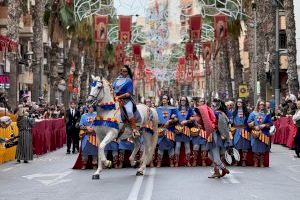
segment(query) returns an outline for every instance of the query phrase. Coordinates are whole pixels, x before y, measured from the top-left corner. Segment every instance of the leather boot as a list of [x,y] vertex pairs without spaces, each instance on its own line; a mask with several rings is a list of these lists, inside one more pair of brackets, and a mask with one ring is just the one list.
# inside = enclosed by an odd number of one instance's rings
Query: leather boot
[[190,154],[186,154],[186,163],[187,161],[186,165],[187,167],[191,167],[190,160],[190,156],[191,158]]
[[213,174],[207,178],[220,178],[221,176],[219,169],[215,166],[214,169],[214,174]]
[[133,132],[133,137],[139,137],[140,135],[139,131],[138,131],[136,123],[136,120],[133,116],[130,120],[129,118],[129,122]]
[[158,154],[157,155],[157,168],[160,168],[161,166],[162,159],[162,155]]
[[264,167],[264,154],[261,154],[260,157],[260,164],[259,162],[260,166],[260,167]]
[[193,159],[192,166],[195,167],[197,166],[198,155],[198,151],[195,151],[194,149],[193,154]]
[[119,170],[121,168],[123,168],[124,157],[124,153],[119,153],[119,168],[118,166]]
[[174,155],[172,157],[171,155],[169,159],[170,165],[170,167],[174,167]]
[[174,162],[174,167],[178,167],[179,165],[179,155],[175,155]]
[[113,164],[115,169],[119,168],[118,167],[118,162],[119,158],[117,154],[116,156],[113,157]]
[[82,158],[82,165],[81,169],[84,170],[86,169],[88,159],[83,157]]
[[259,154],[255,153],[254,156],[254,167],[258,167],[258,164]]
[[203,151],[201,152],[202,166],[204,167],[208,166],[206,165],[207,155],[207,151]]
[[98,167],[97,159],[93,159],[92,162],[93,168],[95,171]]
[[247,166],[247,152],[242,152],[242,166],[245,167]]
[[220,170],[222,170],[221,177],[224,177],[225,175],[230,173],[230,171],[225,167]]

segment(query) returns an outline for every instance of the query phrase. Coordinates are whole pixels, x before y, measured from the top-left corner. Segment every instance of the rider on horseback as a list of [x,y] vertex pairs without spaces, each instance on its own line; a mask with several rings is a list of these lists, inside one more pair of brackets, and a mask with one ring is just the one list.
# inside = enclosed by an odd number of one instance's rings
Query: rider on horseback
[[135,105],[134,101],[132,97],[133,97],[133,77],[132,72],[128,65],[124,65],[121,70],[121,74],[117,77],[113,83],[113,87],[115,95],[115,100],[120,102],[120,104],[125,111],[128,118],[128,121],[132,129],[135,136],[139,136],[140,135],[137,129],[136,120],[134,116],[134,109]]

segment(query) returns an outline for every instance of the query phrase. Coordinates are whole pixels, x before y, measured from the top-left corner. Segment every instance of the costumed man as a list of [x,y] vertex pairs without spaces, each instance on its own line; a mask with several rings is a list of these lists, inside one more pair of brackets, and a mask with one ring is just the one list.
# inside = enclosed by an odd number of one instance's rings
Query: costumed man
[[19,105],[19,109],[17,113],[17,124],[19,131],[19,136],[17,148],[16,152],[16,156],[17,162],[21,163],[21,160],[24,160],[24,163],[28,163],[29,160],[33,160],[33,155],[32,136],[31,129],[35,121],[34,119],[29,117],[29,113],[27,111],[27,107],[26,109],[23,105]]
[[121,74],[116,79],[113,83],[113,87],[115,95],[115,100],[120,102],[120,104],[123,110],[126,114],[127,119],[133,132],[134,137],[135,136],[140,136],[140,134],[137,128],[137,123],[134,114],[137,109],[133,99],[133,90],[134,92],[133,83],[133,77],[132,72],[128,65],[124,65],[122,69],[121,70]]
[[[207,178],[219,178],[224,176],[229,173],[229,171],[221,160],[220,155],[220,149],[226,146],[224,143],[230,144],[229,131],[229,127],[228,125],[229,121],[225,113],[226,109],[225,103],[218,99],[215,99],[213,102],[214,111],[206,105],[202,105],[195,109],[197,116],[193,117],[195,123],[200,125],[200,126],[204,127],[205,131],[207,134],[207,147],[209,151],[209,158],[212,160],[214,168],[214,174]],[[220,169],[222,171],[220,174]]]
[[96,137],[95,131],[93,129],[93,123],[95,119],[97,114],[94,110],[93,106],[88,106],[88,113],[86,113],[81,116],[80,123],[80,132],[82,137],[81,146],[82,156],[82,160],[83,166],[82,164],[82,169],[86,169],[86,166],[88,161],[88,157],[92,155],[92,162],[93,168],[97,168],[97,159],[98,151]]
[[158,114],[159,122],[158,127],[159,125],[158,134],[158,143],[157,164],[157,168],[161,167],[164,151],[168,151],[169,159],[170,163],[170,167],[174,167],[174,140],[175,138],[174,133],[175,129],[174,125],[176,114],[176,109],[175,107],[171,107],[170,104],[169,98],[166,94],[162,97],[162,101],[161,106],[156,109]]
[[270,126],[272,126],[272,121],[271,116],[267,111],[265,108],[265,102],[261,100],[260,99],[257,103],[255,110],[251,113],[248,119],[248,125],[251,129],[251,136],[252,134],[251,141],[252,151],[254,154],[254,166],[256,167],[261,166],[259,167],[264,167],[264,154],[270,150],[270,136],[269,129],[270,131]]
[[234,146],[237,150],[242,151],[242,165],[244,168],[247,164],[246,162],[247,160],[247,154],[248,152],[251,148],[251,144],[250,139],[251,137],[247,122],[249,115],[246,105],[243,101],[242,99],[238,99],[236,103],[235,109],[232,115],[233,117],[232,132],[234,136],[233,138],[233,142]]
[[178,167],[179,163],[179,158],[181,146],[182,143],[184,143],[185,149],[185,157],[187,162],[187,166],[190,167],[191,166],[190,161],[190,152],[191,154],[190,145],[190,128],[192,121],[190,121],[190,117],[192,117],[193,113],[193,109],[189,107],[189,103],[187,97],[181,97],[179,102],[179,106],[176,110],[176,117],[178,121],[178,123],[180,123],[175,126],[175,144],[176,142],[175,151],[175,167]]

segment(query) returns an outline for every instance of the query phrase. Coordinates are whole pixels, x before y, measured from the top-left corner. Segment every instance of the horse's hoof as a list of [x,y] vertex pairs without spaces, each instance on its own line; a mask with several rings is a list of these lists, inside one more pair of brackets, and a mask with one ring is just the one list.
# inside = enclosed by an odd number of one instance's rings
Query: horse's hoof
[[145,174],[141,171],[137,171],[136,176],[143,176]]
[[92,180],[99,180],[100,178],[100,176],[101,175],[97,174],[92,176]]

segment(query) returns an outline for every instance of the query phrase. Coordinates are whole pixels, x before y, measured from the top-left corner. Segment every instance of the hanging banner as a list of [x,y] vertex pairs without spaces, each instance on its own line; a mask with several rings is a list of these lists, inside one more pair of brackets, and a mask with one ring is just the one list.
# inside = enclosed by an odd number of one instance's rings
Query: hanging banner
[[190,42],[187,42],[185,48],[185,55],[187,60],[193,60],[194,52],[194,43]]
[[116,63],[123,63],[123,62],[125,58],[125,53],[124,46],[121,44],[117,44],[115,48],[115,59]]
[[132,47],[134,59],[137,61],[141,59],[141,45],[139,44],[133,44]]
[[246,98],[250,95],[249,94],[248,88],[246,84],[242,84],[240,85],[239,86],[239,97],[242,98]]
[[193,15],[195,16],[190,16],[189,23],[190,21],[190,39],[195,42],[200,42],[201,40],[201,36],[202,20],[201,15]]
[[211,59],[212,52],[211,43],[209,42],[205,42],[202,44],[203,54],[203,58],[206,63],[209,63]]
[[123,43],[130,43],[131,39],[131,31],[132,21],[132,17],[130,16],[121,16],[123,15],[119,16],[119,41]]
[[215,34],[214,32],[215,38],[215,40],[218,40],[223,39],[227,37],[227,16],[220,14],[221,15],[214,16],[214,26]]
[[94,16],[94,31],[95,29],[94,36],[94,41],[97,43],[105,43],[107,42],[108,24],[108,16]]

